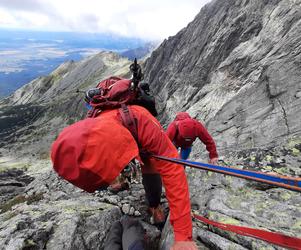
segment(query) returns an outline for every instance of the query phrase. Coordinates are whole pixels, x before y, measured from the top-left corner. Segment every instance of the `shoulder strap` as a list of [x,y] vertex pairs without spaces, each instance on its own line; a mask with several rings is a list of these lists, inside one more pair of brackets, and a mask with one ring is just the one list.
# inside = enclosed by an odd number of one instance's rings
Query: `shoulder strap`
[[142,157],[147,157],[151,154],[149,152],[142,147],[139,141],[138,134],[137,123],[135,118],[132,112],[128,107],[126,104],[122,104],[120,109],[119,110],[123,126],[125,126],[130,132],[134,138],[138,146],[140,155]]
[[139,147],[138,138],[138,134],[136,120],[135,120],[132,112],[128,107],[127,105],[123,104],[122,104],[120,109],[119,110],[120,115],[122,120],[123,125],[129,130],[135,139]]
[[95,118],[100,112],[101,114],[101,109],[96,109],[98,108],[94,107],[90,110],[89,110],[86,116],[86,118]]

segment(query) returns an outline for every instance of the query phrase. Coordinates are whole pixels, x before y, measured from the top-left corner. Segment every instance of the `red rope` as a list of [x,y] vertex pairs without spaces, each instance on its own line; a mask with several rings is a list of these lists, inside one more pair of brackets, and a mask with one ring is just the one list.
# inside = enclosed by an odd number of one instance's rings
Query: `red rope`
[[291,249],[300,250],[301,250],[301,240],[300,238],[292,237],[278,233],[252,228],[240,226],[226,224],[213,221],[199,215],[193,214],[194,218],[203,222],[224,230],[233,232],[242,235],[259,239],[277,245]]

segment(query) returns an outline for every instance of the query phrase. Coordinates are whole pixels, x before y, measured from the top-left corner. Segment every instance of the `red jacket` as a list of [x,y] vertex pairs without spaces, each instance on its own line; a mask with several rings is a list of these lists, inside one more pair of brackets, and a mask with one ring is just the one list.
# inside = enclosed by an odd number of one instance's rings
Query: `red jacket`
[[[88,118],[78,122],[64,129],[53,145],[51,156],[53,162],[54,168],[60,176],[68,177],[67,180],[88,191],[93,192],[97,188],[111,183],[128,163],[134,158],[139,158],[139,154],[136,142],[132,135],[122,124],[118,109],[103,111],[100,115],[95,118]],[[188,185],[183,166],[172,163],[154,159],[154,158],[143,159],[142,173],[159,173],[162,179],[170,209],[170,221],[174,229],[175,237],[175,241],[182,241],[191,240],[192,236],[192,226],[190,202]],[[159,122],[144,107],[133,105],[129,107],[137,121],[138,140],[142,148],[147,151],[154,154],[174,158],[178,158],[177,150],[164,132]],[[78,181],[78,175],[85,176],[82,182]],[[84,170],[89,168],[89,173]],[[87,178],[91,183],[87,182]]]
[[[174,228],[175,238],[176,241],[185,240],[190,240],[192,237],[192,227],[189,192],[188,185],[184,169],[179,165],[150,158],[144,161],[144,166],[142,166],[142,173],[159,173],[161,176],[170,208],[170,221]],[[176,149],[164,132],[164,131],[157,119],[150,114],[147,110],[142,107],[134,105],[130,107],[137,121],[138,133],[138,140],[142,148],[151,153],[158,155],[170,157],[174,158],[178,158],[178,153]],[[109,116],[113,116],[112,118],[117,115],[117,110],[104,112],[100,117]]]
[[192,121],[192,125],[191,129],[194,130],[193,132],[195,136],[194,139],[189,146],[192,146],[193,141],[197,138],[199,138],[206,146],[206,148],[209,153],[209,155],[210,159],[215,158],[219,157],[218,156],[215,143],[213,139],[206,129],[200,122],[196,120],[191,118],[188,113],[184,112],[179,112],[176,116],[175,120],[168,126],[166,133],[170,139],[175,145],[177,147],[184,147],[182,139],[178,136],[177,129],[178,124],[187,119],[189,119]]

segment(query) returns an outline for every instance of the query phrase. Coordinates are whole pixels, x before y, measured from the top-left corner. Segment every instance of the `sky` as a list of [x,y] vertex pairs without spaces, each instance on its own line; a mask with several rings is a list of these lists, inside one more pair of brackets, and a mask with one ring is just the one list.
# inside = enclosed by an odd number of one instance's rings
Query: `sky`
[[60,31],[83,32],[101,33],[106,32],[132,37],[137,37],[150,40],[163,39],[168,37],[174,35],[192,21],[199,12],[202,6],[211,1],[209,0],[6,0],[5,0],[0,0],[0,27],[4,28],[25,29],[44,31]]

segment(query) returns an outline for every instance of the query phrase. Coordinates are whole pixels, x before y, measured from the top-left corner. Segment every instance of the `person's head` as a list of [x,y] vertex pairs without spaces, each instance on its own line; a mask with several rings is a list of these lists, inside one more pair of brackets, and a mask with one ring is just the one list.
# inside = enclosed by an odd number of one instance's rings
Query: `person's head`
[[191,118],[189,114],[186,112],[181,112],[177,113],[177,114],[175,118],[175,121],[183,120],[186,119]]

